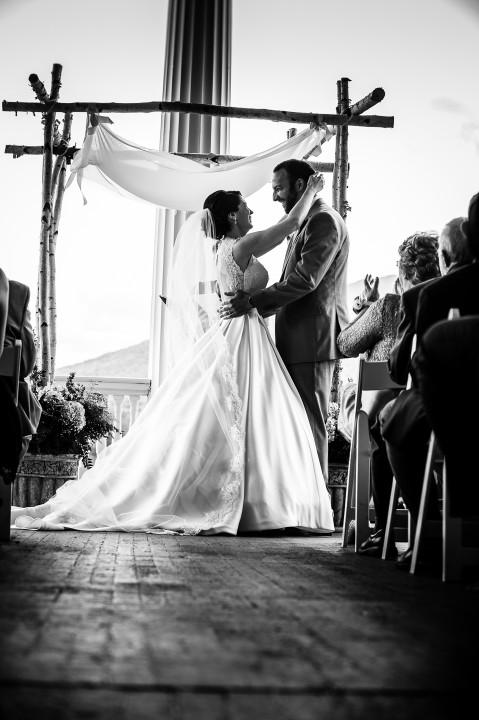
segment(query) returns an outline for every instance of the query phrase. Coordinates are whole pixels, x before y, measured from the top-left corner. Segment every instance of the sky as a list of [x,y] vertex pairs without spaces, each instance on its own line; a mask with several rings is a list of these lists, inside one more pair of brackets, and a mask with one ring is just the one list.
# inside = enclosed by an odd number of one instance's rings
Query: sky
[[[449,219],[467,214],[469,200],[479,189],[479,97],[476,90],[479,61],[479,0],[343,0],[342,4],[316,0],[233,0],[231,102],[233,106],[326,113],[335,113],[337,79],[349,77],[351,102],[356,102],[377,87],[385,89],[385,99],[369,113],[395,117],[394,129],[350,127],[348,199],[351,209],[347,221],[351,242],[348,280],[354,284],[367,273],[382,276],[395,275],[398,244],[418,230],[440,230]],[[0,0],[0,82],[2,100],[34,101],[27,77],[35,72],[49,89],[53,63],[63,65],[61,101],[161,101],[168,0]],[[65,193],[57,252],[58,368],[141,342],[149,337],[155,207],[113,195],[92,183],[86,188],[87,206],[74,184]],[[41,210],[41,156],[14,158],[2,152],[6,144],[41,145],[42,129],[40,116],[2,112],[0,118],[0,186],[2,193],[2,222],[0,264],[8,276],[28,284],[32,292],[31,311],[35,305]],[[289,124],[265,121],[231,120],[230,154],[249,156],[284,141]],[[146,147],[158,148],[161,114],[111,114],[115,133]],[[256,230],[275,223],[282,213],[281,205],[272,202],[270,185],[249,198]],[[280,247],[264,258],[272,282],[279,278],[284,250]],[[71,142],[80,148],[84,138],[85,116],[74,114]],[[334,140],[323,147],[322,161],[334,161]],[[331,203],[331,175],[327,175],[322,196]]]

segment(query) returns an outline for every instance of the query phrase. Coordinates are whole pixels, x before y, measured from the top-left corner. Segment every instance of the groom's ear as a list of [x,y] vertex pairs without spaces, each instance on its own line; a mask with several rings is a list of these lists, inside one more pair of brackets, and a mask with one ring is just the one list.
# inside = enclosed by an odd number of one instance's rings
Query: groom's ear
[[304,192],[307,183],[302,178],[298,178],[295,184],[295,188],[297,192]]

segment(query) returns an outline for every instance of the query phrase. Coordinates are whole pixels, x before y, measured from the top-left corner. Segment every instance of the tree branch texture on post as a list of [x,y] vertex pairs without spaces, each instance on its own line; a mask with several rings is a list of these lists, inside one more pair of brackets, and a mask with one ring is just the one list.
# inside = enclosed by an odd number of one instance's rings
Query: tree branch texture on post
[[[349,166],[348,161],[348,139],[349,131],[347,123],[339,128],[340,156],[339,178],[338,187],[338,211],[345,220],[349,209],[346,195]],[[339,95],[339,109],[342,114],[346,114],[349,108],[349,84],[350,80],[347,78],[342,78],[339,83],[338,87]]]
[[[90,102],[56,103],[55,111],[60,112],[131,113],[140,112],[144,113],[153,112],[178,112],[234,118],[253,119],[263,119],[278,122],[284,122],[302,124],[311,124],[343,125],[347,123],[352,126],[393,128],[394,124],[394,117],[355,114],[351,116],[344,114],[328,114],[232,107],[195,103],[153,101],[140,103]],[[47,112],[52,103],[18,102],[2,101],[2,111],[15,112]]]
[[[66,162],[65,155],[57,157],[52,178],[52,193],[53,211],[49,237],[49,280],[48,303],[48,314],[50,334],[50,381],[54,380],[56,361],[57,335],[56,288],[56,250],[58,235],[58,231],[65,188]],[[64,118],[63,131],[59,146],[65,152],[68,147],[71,135],[72,113],[66,113]]]
[[49,104],[50,110],[43,114],[44,134],[44,145],[42,179],[42,208],[40,242],[39,281],[38,304],[37,311],[39,332],[41,365],[40,370],[40,383],[46,386],[51,376],[51,361],[50,330],[48,310],[49,300],[49,241],[52,219],[52,187],[53,165],[53,143],[56,115],[54,109],[61,85],[62,66],[54,63],[52,71],[52,81],[50,97],[54,102]]

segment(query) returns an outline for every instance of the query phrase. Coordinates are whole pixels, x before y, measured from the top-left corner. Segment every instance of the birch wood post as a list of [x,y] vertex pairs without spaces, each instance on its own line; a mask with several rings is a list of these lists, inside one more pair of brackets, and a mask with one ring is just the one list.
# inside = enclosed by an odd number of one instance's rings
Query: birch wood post
[[[40,296],[41,280],[42,266],[41,262],[42,252],[42,240],[40,237],[40,259],[37,284],[36,311],[36,331],[37,353],[41,352],[38,346],[40,342],[40,313],[41,303]],[[50,97],[45,87],[36,74],[30,74],[29,79],[30,84],[37,98],[41,102],[46,103],[50,101]],[[44,154],[44,145],[37,149],[39,154]]]
[[[53,213],[49,237],[49,272],[48,313],[50,333],[50,381],[53,382],[55,373],[57,340],[57,327],[56,288],[56,251],[63,198],[65,189],[66,163],[65,155],[61,155],[56,158],[52,179]],[[65,113],[63,131],[59,146],[59,150],[64,153],[68,148],[71,135],[72,113]]]
[[[348,170],[348,124],[338,127],[336,136],[335,163],[333,178],[333,205],[345,221],[348,207],[346,197],[346,193]],[[337,91],[338,103],[337,112],[343,114],[349,113],[349,78],[341,78],[337,83]],[[341,360],[336,360],[333,375],[330,397],[330,402],[340,403],[341,381]],[[339,488],[330,487],[332,506],[337,507],[340,515],[344,512],[344,496],[340,499],[341,492]]]
[[36,74],[30,74],[29,79],[32,89],[33,89],[38,100],[45,103],[50,101],[50,97],[46,90],[45,85],[41,82]]
[[[338,210],[342,217],[346,220],[347,213],[350,208],[347,202],[347,198],[348,162],[348,140],[349,132],[348,123],[339,128],[340,148],[340,163],[338,175]],[[350,80],[347,78],[341,78],[339,87],[340,93],[340,103],[339,112],[342,114],[347,114],[349,110],[349,84]]]
[[[52,218],[52,185],[53,163],[53,141],[55,126],[55,106],[53,103],[43,116],[44,130],[44,146],[42,176],[42,208],[40,242],[39,283],[39,303],[38,308],[40,335],[39,333],[41,365],[40,369],[40,385],[46,385],[50,376],[50,340],[48,310],[49,279],[49,237]],[[54,104],[58,97],[61,84],[61,78],[62,66],[54,63],[52,71],[52,82],[50,99]]]
[[[339,172],[341,160],[341,150],[340,133],[338,127],[335,138],[335,158],[333,174],[332,193],[332,204],[334,209],[339,212]],[[338,105],[335,111],[339,112],[341,88],[341,81],[337,80],[337,95]]]

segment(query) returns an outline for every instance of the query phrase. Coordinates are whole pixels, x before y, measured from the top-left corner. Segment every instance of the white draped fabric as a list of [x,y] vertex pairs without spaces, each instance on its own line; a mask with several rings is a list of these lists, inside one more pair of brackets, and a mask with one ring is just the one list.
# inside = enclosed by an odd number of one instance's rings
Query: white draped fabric
[[205,198],[217,189],[238,190],[247,198],[270,181],[273,167],[285,160],[292,158],[300,159],[321,153],[321,141],[330,137],[333,133],[325,126],[307,129],[284,142],[268,150],[230,163],[208,167],[198,162],[163,151],[144,148],[115,134],[107,124],[112,122],[107,118],[97,116],[98,125],[88,128],[84,144],[73,160],[68,186],[76,178],[81,190],[83,179],[92,180],[121,195],[132,197],[166,208],[187,211],[201,210]]

